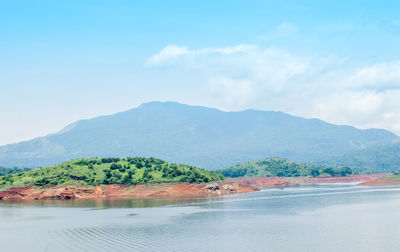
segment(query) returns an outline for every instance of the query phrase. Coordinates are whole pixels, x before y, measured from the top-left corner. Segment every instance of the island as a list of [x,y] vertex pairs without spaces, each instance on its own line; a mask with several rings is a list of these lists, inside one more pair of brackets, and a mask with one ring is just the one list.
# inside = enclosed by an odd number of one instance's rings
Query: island
[[222,195],[257,191],[258,189],[251,186],[229,181],[224,181],[224,176],[218,173],[187,165],[170,163],[156,158],[130,157],[126,158],[100,158],[76,159],[53,166],[39,168],[28,171],[0,176],[0,200],[34,200],[57,199],[109,199],[132,198],[168,198],[199,197],[213,195]]

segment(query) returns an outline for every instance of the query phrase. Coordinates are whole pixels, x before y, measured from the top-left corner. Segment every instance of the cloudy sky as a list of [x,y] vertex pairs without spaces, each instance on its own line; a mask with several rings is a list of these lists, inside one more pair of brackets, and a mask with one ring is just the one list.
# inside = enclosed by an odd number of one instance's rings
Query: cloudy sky
[[166,101],[171,100],[189,104],[216,107],[227,111],[247,109],[276,110],[309,118],[315,117],[337,124],[347,124],[362,128],[385,128],[400,135],[400,1],[284,1],[200,1],[152,1],[92,0],[24,1],[6,0],[0,2],[0,145],[17,142],[52,133],[77,120],[127,110],[145,102],[157,100]]

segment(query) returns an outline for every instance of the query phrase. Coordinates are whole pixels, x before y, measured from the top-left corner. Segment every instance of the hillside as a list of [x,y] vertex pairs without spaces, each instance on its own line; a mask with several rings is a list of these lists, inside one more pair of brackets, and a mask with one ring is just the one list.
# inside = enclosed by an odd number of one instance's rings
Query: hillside
[[351,169],[347,167],[334,168],[314,165],[304,164],[292,161],[282,158],[265,158],[267,159],[257,160],[241,163],[226,169],[217,170],[218,173],[220,173],[226,177],[236,178],[239,177],[287,177],[310,176],[318,176],[322,174],[327,174],[333,176],[339,175],[343,176],[348,175],[354,173]]
[[367,172],[400,172],[400,143],[382,146],[372,147],[359,151],[354,152],[335,158],[333,158],[323,162],[319,162],[323,165],[340,166],[344,166],[355,167],[362,171]]
[[217,173],[186,165],[168,163],[162,160],[151,158],[127,158],[123,159],[117,158],[93,158],[91,159],[78,159],[70,161],[54,166],[36,169],[26,172],[3,176],[0,176],[0,186],[7,187],[37,186],[58,185],[64,184],[73,185],[91,185],[91,186],[103,184],[135,184],[158,183],[185,182],[194,183],[223,180],[223,176]]
[[239,162],[260,159],[266,156],[278,156],[302,162],[320,161],[373,146],[390,144],[399,141],[399,137],[389,131],[377,129],[362,130],[347,126],[333,125],[317,119],[305,119],[280,112],[248,110],[236,112],[226,112],[210,108],[186,105],[173,102],[151,102],[121,113],[75,122],[57,133],[23,142],[0,147],[0,166],[9,167],[34,167],[51,165],[77,158],[114,156],[115,157],[137,156],[150,157],[155,156],[167,161],[177,163],[184,163],[208,169],[229,167]]

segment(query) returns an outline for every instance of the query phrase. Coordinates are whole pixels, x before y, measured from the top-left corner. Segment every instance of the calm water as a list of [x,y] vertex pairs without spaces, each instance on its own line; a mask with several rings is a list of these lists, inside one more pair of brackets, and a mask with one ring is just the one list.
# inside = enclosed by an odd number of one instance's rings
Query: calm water
[[0,203],[0,251],[7,251],[319,251],[400,251],[400,188],[382,188],[362,187],[346,184],[303,186],[284,189],[264,189],[260,192],[225,197],[190,200],[138,200],[83,202],[66,202]]

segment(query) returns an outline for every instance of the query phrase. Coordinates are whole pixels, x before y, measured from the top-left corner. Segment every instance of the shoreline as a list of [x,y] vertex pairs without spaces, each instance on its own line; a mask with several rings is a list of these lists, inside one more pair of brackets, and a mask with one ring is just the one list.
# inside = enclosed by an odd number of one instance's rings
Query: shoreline
[[228,178],[224,181],[205,183],[161,183],[149,184],[127,185],[116,184],[92,186],[80,186],[66,185],[37,187],[33,186],[12,188],[0,192],[0,201],[13,200],[102,200],[125,199],[151,199],[194,198],[210,196],[218,196],[259,191],[258,187],[263,187],[278,188],[296,186],[303,184],[338,183],[343,183],[360,182],[356,185],[365,186],[381,186],[400,185],[400,180],[391,178],[391,174],[373,174],[371,175],[356,175],[332,177],[272,177],[250,178]]
[[227,181],[234,183],[238,183],[256,187],[285,187],[296,186],[302,184],[308,184],[331,183],[338,183],[355,182],[359,182],[359,185],[368,185],[367,183],[377,180],[379,180],[389,175],[390,174],[374,174],[370,175],[356,175],[342,176],[332,177],[328,176],[324,177],[272,177],[250,178],[227,178]]
[[74,186],[68,185],[56,186],[34,187],[35,186],[12,188],[0,192],[0,200],[72,200],[76,199],[83,200],[114,199],[144,199],[179,198],[192,198],[210,196],[219,196],[231,194],[259,191],[257,188],[247,185],[225,181],[223,182],[201,183],[173,183],[151,184],[127,185],[113,184],[109,185],[87,186]]

